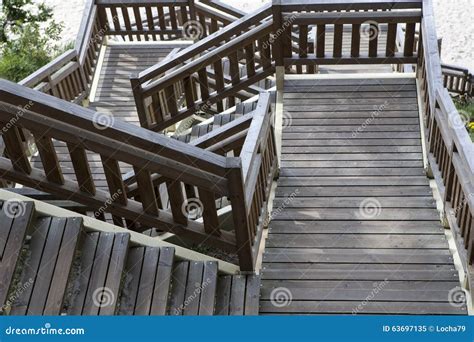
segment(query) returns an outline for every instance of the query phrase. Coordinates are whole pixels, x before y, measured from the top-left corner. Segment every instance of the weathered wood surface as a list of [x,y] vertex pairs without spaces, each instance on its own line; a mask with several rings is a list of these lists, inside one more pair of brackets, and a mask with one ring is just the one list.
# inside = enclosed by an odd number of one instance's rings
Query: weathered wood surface
[[460,286],[458,277],[428,181],[424,174],[415,83],[414,78],[369,79],[291,80],[285,81],[282,164],[263,262],[260,314],[466,314],[466,306],[450,304],[450,291]]

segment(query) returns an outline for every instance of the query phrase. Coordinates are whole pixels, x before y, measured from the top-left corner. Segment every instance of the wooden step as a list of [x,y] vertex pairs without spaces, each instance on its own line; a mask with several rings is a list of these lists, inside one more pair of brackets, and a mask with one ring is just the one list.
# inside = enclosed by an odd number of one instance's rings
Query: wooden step
[[260,276],[255,275],[243,276],[245,275],[230,276],[220,276],[217,290],[216,309],[216,315],[258,315],[258,309],[260,293]]
[[70,218],[44,217],[36,221],[34,230],[31,234],[28,257],[24,264],[20,283],[25,289],[19,292],[18,298],[13,305],[12,315],[60,315],[62,308],[66,290],[82,226],[82,218]]
[[172,282],[172,288],[169,312],[170,315],[213,315],[214,313],[216,290],[218,275],[217,262],[212,261],[206,262],[183,261],[177,263],[173,271]]
[[24,243],[25,237],[34,215],[34,202],[9,201],[1,202],[0,219],[0,305],[1,303],[0,314],[4,311],[9,311],[12,303],[17,297],[13,294],[9,296],[10,292],[13,288],[14,276]]
[[165,315],[167,312],[171,281],[175,252],[174,248],[165,247],[159,248],[138,246],[130,249],[127,260],[125,281],[122,291],[119,315]]
[[126,233],[115,233],[92,232],[84,234],[81,249],[81,256],[80,265],[78,273],[73,281],[74,286],[73,293],[67,313],[71,315],[113,315],[116,311],[129,244],[130,234]]

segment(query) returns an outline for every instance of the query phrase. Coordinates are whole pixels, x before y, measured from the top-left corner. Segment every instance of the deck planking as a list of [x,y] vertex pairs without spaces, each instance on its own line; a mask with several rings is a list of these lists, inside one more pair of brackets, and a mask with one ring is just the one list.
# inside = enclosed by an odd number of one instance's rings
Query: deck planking
[[283,124],[281,172],[273,204],[274,208],[263,258],[260,314],[467,314],[466,307],[450,303],[450,292],[460,286],[459,279],[424,168],[415,79],[407,77],[399,78],[290,79],[285,81],[283,100],[284,120]]

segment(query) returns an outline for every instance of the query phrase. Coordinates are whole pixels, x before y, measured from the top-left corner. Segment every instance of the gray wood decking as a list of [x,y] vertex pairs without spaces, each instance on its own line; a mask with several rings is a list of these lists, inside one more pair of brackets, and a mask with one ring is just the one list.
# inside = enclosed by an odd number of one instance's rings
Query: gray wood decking
[[[89,108],[100,113],[109,114],[115,120],[122,120],[140,126],[129,78],[131,74],[141,71],[157,63],[165,57],[175,48],[179,48],[180,44],[117,44],[107,46],[103,66],[100,71],[95,99],[89,104]],[[87,153],[96,187],[104,190],[108,189],[101,160],[99,154]],[[55,141],[55,146],[64,176],[72,180],[76,179],[66,144],[62,142]],[[124,175],[132,170],[131,166],[120,163],[122,175]],[[32,162],[34,167],[42,167],[40,156],[34,156]],[[104,123],[110,118],[104,116]]]
[[466,314],[466,307],[450,302],[450,296],[460,285],[429,183],[424,173],[415,80],[411,78],[365,79],[286,80],[284,95],[284,121],[281,169],[272,218],[263,258],[262,284],[260,314]]

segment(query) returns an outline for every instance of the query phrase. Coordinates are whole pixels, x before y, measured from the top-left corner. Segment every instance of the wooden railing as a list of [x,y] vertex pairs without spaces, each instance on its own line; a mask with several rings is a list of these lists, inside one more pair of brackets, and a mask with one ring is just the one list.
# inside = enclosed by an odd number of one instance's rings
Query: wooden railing
[[[238,92],[252,85],[274,73],[274,68],[271,58],[270,34],[274,28],[271,20],[261,21],[270,16],[270,6],[265,6],[259,10],[233,22],[221,30],[203,39],[192,46],[179,52],[172,59],[166,60],[136,75],[131,77],[131,82],[141,126],[158,132],[184,119],[198,111],[211,108],[215,105],[217,111],[220,112],[235,105]],[[242,68],[245,68],[245,76],[242,76]],[[182,93],[177,93],[176,89],[183,89]]]
[[445,64],[441,65],[443,76],[443,85],[449,92],[458,94],[463,95],[474,96],[474,75],[466,68]]
[[[343,6],[337,1],[333,5],[320,2],[308,4],[303,1],[282,1],[280,5],[273,8],[275,27],[280,29],[275,32],[282,37],[276,41],[275,58],[277,66],[305,66],[312,73],[315,65],[334,64],[393,64],[416,63],[417,59],[414,46],[415,30],[421,19],[420,2],[408,3],[397,3],[398,6],[388,6],[389,2],[384,4],[375,2],[369,7],[367,3],[347,2]],[[406,25],[404,51],[396,51],[396,38],[397,28],[401,25]],[[343,38],[345,34],[351,34],[351,48],[344,49]],[[312,27],[316,27],[315,38],[312,45],[309,44],[308,35]],[[383,41],[379,37],[382,25],[387,25],[387,37]],[[297,53],[294,52],[292,34],[299,34]],[[344,25],[351,27],[351,32],[344,31]],[[330,39],[332,44],[326,43]],[[364,41],[368,46],[363,46]]]
[[467,118],[463,118],[458,112],[443,83],[442,69],[439,56],[432,4],[430,0],[423,0],[423,15],[421,29],[421,49],[418,63],[417,76],[422,90],[423,110],[428,152],[429,164],[436,180],[443,200],[446,219],[454,234],[465,270],[474,262],[474,247],[472,238],[474,223],[474,146],[465,128]]
[[[269,192],[269,187],[277,168],[270,116],[270,94],[262,94],[252,122],[245,118],[228,128],[215,131],[209,136],[201,137],[195,146],[170,139],[160,134],[111,118],[78,106],[7,81],[0,81],[0,120],[8,157],[0,157],[0,171],[3,178],[74,201],[100,212],[112,213],[115,224],[139,231],[151,227],[170,232],[196,243],[215,247],[238,254],[241,270],[252,271],[255,265],[256,253],[262,232]],[[18,134],[22,128],[33,133],[42,163],[40,168],[31,166]],[[223,231],[216,207],[216,201],[224,197],[230,200],[234,232]],[[68,178],[63,175],[57,149],[61,141],[67,149],[75,178]],[[133,199],[120,173],[123,167],[133,167],[137,186]],[[102,168],[108,184],[108,191],[97,189],[92,173]],[[243,151],[243,157],[225,157],[220,155],[230,151]],[[90,153],[100,154],[100,160],[87,160]],[[163,178],[160,185],[153,181],[155,174]],[[168,206],[162,203],[161,198],[167,198]]]
[[99,51],[103,43],[104,31],[101,27],[98,16],[96,7],[93,0],[89,0],[86,4],[80,28],[80,33],[76,41],[74,48],[66,52],[18,83],[22,85],[54,96],[61,99],[77,103],[81,103],[89,94],[93,76],[98,57]]

